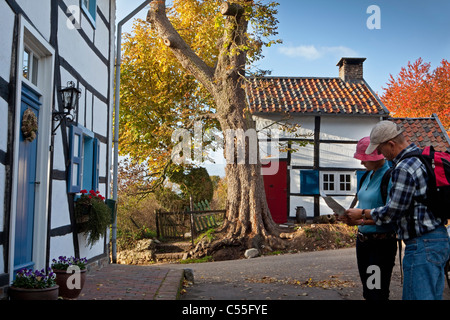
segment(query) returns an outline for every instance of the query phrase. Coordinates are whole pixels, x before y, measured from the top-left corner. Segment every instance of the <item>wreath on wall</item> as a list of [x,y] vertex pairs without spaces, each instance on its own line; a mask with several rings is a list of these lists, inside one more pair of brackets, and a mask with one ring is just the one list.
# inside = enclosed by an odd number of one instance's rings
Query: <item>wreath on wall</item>
[[26,109],[23,115],[22,121],[22,125],[21,129],[25,140],[31,142],[35,139],[37,134],[38,128],[38,120],[36,115],[31,108],[27,108],[29,109]]

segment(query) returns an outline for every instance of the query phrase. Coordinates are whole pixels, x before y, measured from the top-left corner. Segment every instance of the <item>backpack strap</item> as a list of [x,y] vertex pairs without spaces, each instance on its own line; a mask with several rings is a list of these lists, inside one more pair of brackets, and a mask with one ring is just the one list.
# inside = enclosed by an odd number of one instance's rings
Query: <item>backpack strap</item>
[[[383,203],[386,204],[387,199],[389,182],[390,180],[393,167],[390,167],[384,174],[382,178],[380,187],[380,191],[382,198]],[[370,171],[366,171],[361,177],[359,185],[358,191],[368,175]],[[353,208],[356,204],[358,200],[357,195],[358,194],[356,194],[349,208]]]
[[358,192],[369,173],[369,171],[366,171],[361,177],[358,189],[356,194],[350,206],[350,208],[354,208],[354,207],[356,204],[358,200],[357,195]]
[[390,167],[384,174],[381,181],[380,190],[383,202],[385,205],[387,199],[389,182],[391,178],[391,174],[394,168],[392,167]]

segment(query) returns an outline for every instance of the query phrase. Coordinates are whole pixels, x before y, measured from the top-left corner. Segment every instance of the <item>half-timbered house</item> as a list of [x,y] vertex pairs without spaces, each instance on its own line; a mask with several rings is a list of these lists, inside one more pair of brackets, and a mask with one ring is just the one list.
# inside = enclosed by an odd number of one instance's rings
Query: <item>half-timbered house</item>
[[[265,189],[270,211],[275,222],[284,223],[296,217],[298,211],[306,212],[308,218],[332,213],[320,196],[321,192],[331,195],[343,205],[348,207],[353,199],[357,189],[359,179],[366,169],[353,157],[358,140],[369,135],[373,126],[381,120],[390,119],[405,127],[409,139],[420,146],[433,145],[438,149],[445,150],[450,147],[449,139],[438,118],[434,115],[429,118],[417,119],[391,119],[389,111],[363,78],[363,63],[366,58],[342,58],[338,63],[339,77],[274,77],[250,78],[247,90],[248,102],[257,126],[261,157],[265,161],[270,161],[266,166],[276,168],[264,176]],[[302,125],[295,136],[287,132],[281,127],[284,123]],[[281,144],[281,149],[287,152],[279,152]],[[299,143],[307,144],[300,147]]]
[[[16,271],[23,267],[40,269],[48,267],[52,259],[61,255],[86,257],[91,264],[108,260],[108,237],[103,238],[92,246],[86,245],[86,235],[77,231],[74,215],[74,200],[82,189],[95,190],[108,197],[110,193],[110,173],[111,162],[113,94],[115,43],[115,0],[0,0],[0,120],[0,288],[10,285]],[[67,88],[80,95],[72,111],[67,101],[63,100],[62,92]]]

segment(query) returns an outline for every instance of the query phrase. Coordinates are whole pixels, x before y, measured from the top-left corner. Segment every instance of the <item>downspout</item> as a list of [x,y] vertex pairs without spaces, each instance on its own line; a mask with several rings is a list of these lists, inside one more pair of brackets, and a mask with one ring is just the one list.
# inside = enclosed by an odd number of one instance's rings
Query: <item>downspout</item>
[[[116,59],[116,71],[115,94],[114,124],[114,153],[113,176],[113,199],[117,204],[118,181],[118,154],[119,132],[119,119],[120,97],[120,84],[121,62],[121,42],[122,26],[129,20],[139,12],[153,0],[146,0],[137,8],[127,16],[118,23],[117,28],[117,36]],[[112,262],[115,263],[117,262],[117,215],[115,215],[112,227]]]

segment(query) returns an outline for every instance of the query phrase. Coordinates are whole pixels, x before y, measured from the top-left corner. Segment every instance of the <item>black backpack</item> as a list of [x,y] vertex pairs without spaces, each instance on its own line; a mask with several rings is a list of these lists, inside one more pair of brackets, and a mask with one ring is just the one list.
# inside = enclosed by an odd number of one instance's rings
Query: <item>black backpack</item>
[[422,201],[431,211],[433,215],[441,219],[443,223],[447,223],[447,220],[450,219],[450,152],[436,152],[432,146],[427,146],[423,150],[411,152],[403,156],[401,160],[412,157],[416,157],[424,163],[429,178],[427,185],[427,200]]

